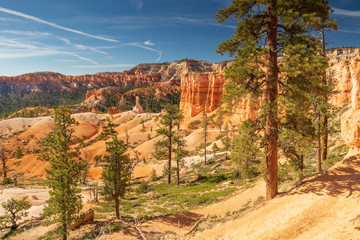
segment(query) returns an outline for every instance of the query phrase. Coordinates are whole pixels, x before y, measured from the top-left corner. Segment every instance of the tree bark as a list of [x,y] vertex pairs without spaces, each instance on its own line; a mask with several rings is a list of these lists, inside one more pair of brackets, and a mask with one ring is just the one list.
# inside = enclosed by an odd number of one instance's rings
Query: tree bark
[[[321,141],[322,150],[321,153],[321,159],[323,163],[327,158],[328,137],[328,118],[326,112],[323,117],[322,122],[324,130]],[[326,57],[326,52],[325,33],[323,27],[321,31],[322,39],[322,53],[323,57]],[[326,87],[327,85],[327,77],[326,70],[324,70],[323,77],[323,83]],[[326,104],[328,100],[327,92],[326,90],[324,97],[324,100]]]
[[177,161],[177,184],[179,187],[180,177],[180,165],[179,167],[180,163],[179,165],[179,158]]
[[318,135],[318,147],[317,152],[318,156],[318,160],[317,169],[319,174],[321,171],[321,130],[320,115],[320,111],[319,109],[318,124],[318,129],[319,127],[318,132],[319,130]]
[[267,38],[267,42],[269,67],[267,73],[265,96],[267,104],[266,123],[265,129],[266,139],[265,149],[266,155],[266,199],[269,200],[273,198],[277,195],[278,191],[277,177],[278,167],[277,163],[278,147],[277,139],[278,137],[277,108],[278,82],[277,50],[277,0],[269,0],[267,11],[268,13]]
[[120,194],[115,194],[115,207],[116,215],[116,219],[120,219],[119,208],[119,196],[118,195]]
[[168,184],[172,183],[171,182],[171,169],[172,153],[172,130],[173,126],[172,125],[172,121],[170,121],[169,128],[169,146],[168,153],[169,157],[168,162]]

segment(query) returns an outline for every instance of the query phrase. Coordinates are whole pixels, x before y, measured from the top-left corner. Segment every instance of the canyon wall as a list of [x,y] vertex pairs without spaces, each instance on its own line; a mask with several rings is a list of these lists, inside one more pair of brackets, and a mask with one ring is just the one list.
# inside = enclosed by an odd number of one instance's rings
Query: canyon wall
[[[328,53],[329,63],[328,74],[329,80],[334,84],[335,92],[330,99],[331,103],[336,107],[342,107],[351,103],[351,109],[344,114],[341,119],[341,133],[343,138],[351,149],[350,153],[360,153],[360,49],[337,49]],[[181,97],[180,108],[183,112],[186,120],[202,112],[204,108],[209,112],[214,111],[218,106],[224,92],[225,75],[224,70],[228,65],[217,68],[213,67],[211,72],[189,72],[181,77],[181,89],[182,93]],[[255,118],[259,107],[254,104],[250,104],[246,98],[239,103],[236,113],[240,121],[251,118]]]
[[181,95],[180,108],[184,114],[185,118],[193,117],[202,112],[205,107],[206,112],[211,112],[215,110],[220,102],[221,101],[224,89],[224,72],[218,72],[198,73],[192,72],[188,74],[181,77]]

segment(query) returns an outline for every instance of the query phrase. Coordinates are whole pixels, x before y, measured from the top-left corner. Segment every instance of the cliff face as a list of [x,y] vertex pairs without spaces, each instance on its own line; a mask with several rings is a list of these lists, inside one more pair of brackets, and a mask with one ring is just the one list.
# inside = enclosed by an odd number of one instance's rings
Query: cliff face
[[198,73],[193,72],[188,74],[181,77],[181,94],[180,109],[184,112],[185,118],[192,117],[200,113],[205,108],[207,112],[211,112],[215,110],[220,102],[221,101],[224,88],[224,72],[220,72]]
[[138,85],[150,85],[161,80],[162,76],[160,73],[149,74],[145,71],[140,69],[134,69],[129,71],[125,71],[122,73],[100,73],[92,75],[72,76],[68,76],[57,73],[47,72],[31,73],[13,77],[0,77],[0,94],[8,96],[12,93],[23,94],[28,94],[33,92],[52,91],[68,91],[75,88],[84,87],[90,88],[95,87],[117,86]]

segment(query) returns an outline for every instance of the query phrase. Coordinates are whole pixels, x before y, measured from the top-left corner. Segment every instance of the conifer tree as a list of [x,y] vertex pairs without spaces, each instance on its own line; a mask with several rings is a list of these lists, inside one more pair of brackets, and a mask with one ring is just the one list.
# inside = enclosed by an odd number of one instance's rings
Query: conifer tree
[[203,119],[202,124],[203,128],[204,142],[204,163],[206,166],[207,162],[207,150],[206,152],[207,144],[207,131],[208,123],[208,119],[206,111],[206,103],[203,110]]
[[131,171],[131,162],[129,156],[125,154],[126,148],[125,144],[122,140],[118,140],[116,135],[112,137],[112,141],[106,143],[106,150],[108,154],[103,157],[102,164],[103,167],[102,178],[105,184],[104,189],[104,193],[110,196],[114,199],[115,205],[116,218],[120,220],[120,213],[119,209],[120,203],[120,198],[124,198],[126,190],[129,184],[130,177]]
[[71,111],[66,107],[60,107],[55,110],[54,116],[55,130],[49,134],[43,143],[43,148],[39,158],[49,161],[51,165],[50,169],[46,170],[48,174],[49,186],[51,190],[49,192],[50,196],[47,207],[44,210],[44,215],[47,219],[47,224],[57,223],[58,225],[56,231],[60,236],[64,240],[68,239],[71,224],[76,220],[82,207],[82,202],[80,193],[81,189],[77,186],[79,185],[84,167],[84,160],[79,157],[80,153],[79,151],[71,148],[73,142],[72,138],[74,130],[70,127],[78,123],[71,116]]
[[229,127],[228,123],[226,123],[225,128],[225,134],[223,138],[221,140],[224,145],[225,149],[225,159],[228,159],[228,153],[231,146],[231,139],[229,135]]
[[7,162],[8,160],[6,156],[6,152],[4,147],[2,146],[0,146],[0,162],[1,160],[2,169],[3,179],[6,179],[7,178],[7,174],[9,171],[8,167],[7,166]]
[[1,204],[2,208],[6,211],[6,215],[0,216],[0,230],[2,229],[9,228],[12,230],[14,230],[18,228],[18,221],[22,218],[27,216],[28,214],[27,210],[31,207],[31,205],[27,199],[27,196],[17,200],[13,198],[9,199]]
[[24,155],[22,149],[21,150],[20,146],[18,146],[15,152],[15,158],[18,159],[22,158]]
[[167,164],[168,184],[172,183],[171,182],[171,173],[172,159],[174,152],[174,147],[175,127],[180,125],[179,124],[183,118],[183,115],[179,111],[178,106],[174,105],[168,105],[165,107],[166,113],[160,117],[160,122],[163,128],[157,129],[157,134],[164,137],[164,140],[160,141],[155,144],[155,151],[154,155],[156,159],[163,160],[168,160]]
[[[218,52],[222,54],[227,53],[231,56],[235,56],[235,60],[226,72],[226,76],[229,80],[226,86],[225,100],[231,103],[237,102],[246,95],[253,99],[263,96],[262,110],[258,118],[262,120],[262,124],[265,136],[266,176],[266,199],[271,199],[275,197],[278,191],[277,180],[278,162],[277,164],[278,152],[279,117],[287,112],[287,106],[286,101],[291,98],[301,98],[320,93],[321,73],[326,69],[326,62],[323,56],[319,55],[319,42],[311,35],[317,28],[319,22],[328,23],[331,9],[326,0],[317,1],[309,0],[271,0],[267,1],[251,0],[233,0],[233,4],[227,8],[219,10],[216,17],[219,22],[223,22],[230,18],[237,21],[236,32],[231,39],[226,40],[219,45]],[[295,107],[302,104],[298,99],[298,102],[293,101],[290,107]],[[281,57],[281,63],[277,60]]]
[[244,122],[241,126],[239,130],[239,136],[235,137],[233,146],[231,148],[231,153],[230,158],[239,165],[240,165],[242,177],[246,179],[255,176],[256,172],[258,171],[258,167],[260,163],[260,160],[263,155],[260,147],[261,143],[260,137],[257,133],[256,124],[249,120]]
[[174,139],[175,147],[174,152],[175,150],[176,171],[177,175],[177,185],[181,184],[180,183],[180,173],[181,165],[183,165],[183,158],[187,156],[189,152],[185,149],[186,145],[186,140],[183,139],[179,136],[175,136]]

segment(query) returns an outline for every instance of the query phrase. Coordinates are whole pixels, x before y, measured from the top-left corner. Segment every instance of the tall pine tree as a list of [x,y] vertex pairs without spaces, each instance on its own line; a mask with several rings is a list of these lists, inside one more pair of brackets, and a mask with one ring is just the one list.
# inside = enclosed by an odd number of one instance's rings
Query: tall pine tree
[[50,196],[47,207],[44,210],[44,215],[47,219],[48,224],[58,223],[57,232],[63,240],[68,239],[71,223],[76,220],[82,207],[82,202],[80,193],[81,189],[77,186],[80,182],[85,164],[83,160],[79,157],[80,151],[71,149],[72,141],[72,137],[74,130],[70,128],[77,123],[73,117],[72,119],[70,110],[66,107],[59,107],[55,112],[54,120],[55,126],[55,130],[49,134],[43,143],[43,148],[40,157],[41,159],[49,161],[51,168],[47,170],[49,183],[48,185],[51,189],[49,192]]
[[312,34],[317,31],[319,22],[325,23],[329,22],[329,13],[331,9],[326,0],[315,1],[311,0],[233,0],[233,4],[227,8],[219,10],[216,17],[219,22],[223,22],[230,18],[237,21],[236,32],[231,39],[226,40],[219,45],[218,52],[222,54],[227,53],[231,56],[235,56],[235,60],[225,74],[229,80],[226,86],[225,100],[232,103],[247,95],[254,100],[263,97],[262,110],[258,118],[262,120],[265,138],[266,176],[266,199],[271,199],[275,197],[278,191],[277,180],[278,162],[278,150],[279,116],[286,116],[287,107],[295,108],[303,102],[293,100],[289,106],[287,102],[290,98],[295,99],[307,98],[311,95],[316,94],[315,91],[321,91],[321,75],[326,67],[326,62],[323,56],[319,55],[319,43]]
[[171,172],[173,155],[175,152],[174,146],[175,128],[177,125],[179,129],[179,125],[183,118],[183,116],[179,110],[178,106],[174,105],[167,105],[165,108],[166,114],[162,115],[160,121],[162,127],[157,130],[157,134],[164,137],[164,140],[158,141],[155,145],[155,151],[154,155],[156,159],[163,160],[168,160],[167,166],[168,182],[169,185],[171,182]]
[[124,198],[126,189],[128,187],[130,178],[131,170],[131,162],[129,157],[126,153],[125,155],[126,147],[122,140],[118,140],[117,135],[113,136],[112,141],[106,143],[106,150],[108,154],[103,157],[102,165],[103,167],[102,178],[105,184],[104,189],[104,194],[108,195],[114,199],[115,205],[116,218],[120,219],[119,207],[120,203],[120,198]]

